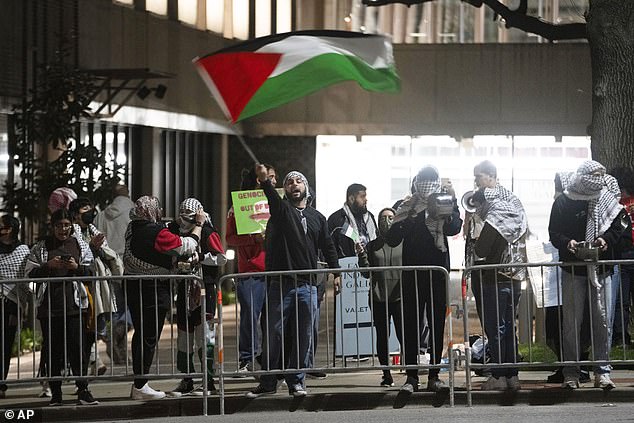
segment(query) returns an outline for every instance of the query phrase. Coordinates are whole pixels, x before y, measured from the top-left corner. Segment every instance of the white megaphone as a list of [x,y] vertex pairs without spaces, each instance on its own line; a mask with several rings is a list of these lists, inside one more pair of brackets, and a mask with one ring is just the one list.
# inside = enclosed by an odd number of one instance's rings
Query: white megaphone
[[476,190],[466,192],[462,197],[461,200],[461,204],[464,209],[468,212],[470,213],[474,213],[477,209],[478,203],[475,202],[473,197],[476,192]]

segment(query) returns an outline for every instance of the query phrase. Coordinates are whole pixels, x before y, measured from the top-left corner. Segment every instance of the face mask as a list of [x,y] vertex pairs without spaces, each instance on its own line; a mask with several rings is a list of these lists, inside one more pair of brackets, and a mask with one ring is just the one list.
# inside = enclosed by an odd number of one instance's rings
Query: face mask
[[93,209],[82,214],[81,217],[82,222],[87,225],[92,224],[96,215],[97,211]]
[[385,235],[389,230],[392,225],[393,221],[393,216],[381,216],[379,219],[379,224],[378,222],[379,228],[379,232],[383,235]]
[[177,217],[177,222],[179,225],[179,229],[182,235],[190,232],[194,229],[195,225],[195,221],[190,223],[189,219],[186,219],[181,216],[180,215],[178,219]]

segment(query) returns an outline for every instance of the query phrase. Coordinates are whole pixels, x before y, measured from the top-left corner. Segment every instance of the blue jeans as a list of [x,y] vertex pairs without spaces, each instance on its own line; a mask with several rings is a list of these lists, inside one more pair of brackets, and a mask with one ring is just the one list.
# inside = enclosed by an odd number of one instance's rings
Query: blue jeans
[[239,358],[240,362],[246,362],[253,361],[260,351],[261,345],[260,335],[258,331],[258,326],[264,305],[266,294],[266,280],[262,277],[249,277],[244,279],[239,280],[236,288],[238,301],[240,305],[239,349]]
[[[618,274],[620,281],[619,285],[617,285],[616,294],[617,300],[615,310],[613,325],[613,333],[619,337],[619,345],[622,345],[623,339],[627,345],[630,341],[629,332],[628,334],[631,306],[631,299],[634,295],[634,291],[631,286],[634,273],[634,265],[622,265]],[[613,279],[617,276],[616,272]]]
[[[318,318],[317,299],[317,288],[309,284],[305,284],[295,287],[293,283],[283,282],[280,289],[280,283],[274,283],[270,286],[268,294],[268,315],[261,317],[268,322],[269,343],[262,356],[262,369],[267,370],[291,368],[296,369],[306,369],[312,367],[312,358],[314,320]],[[298,384],[303,386],[305,376],[304,372],[284,375],[289,389]],[[260,377],[260,384],[267,390],[276,390],[277,379],[276,375],[265,375]],[[285,334],[289,330],[296,335],[291,337],[293,344],[291,350],[290,357],[283,357]],[[288,367],[282,363],[289,363]]]
[[[484,329],[487,336],[491,364],[504,363],[517,363],[517,343],[515,318],[521,294],[521,281],[495,283],[494,275],[491,279],[485,277],[489,275],[483,271],[484,278],[489,279],[480,284],[482,290],[480,297],[482,302],[481,307]],[[498,368],[492,367],[491,374],[495,377],[508,377],[517,376],[519,368]]]

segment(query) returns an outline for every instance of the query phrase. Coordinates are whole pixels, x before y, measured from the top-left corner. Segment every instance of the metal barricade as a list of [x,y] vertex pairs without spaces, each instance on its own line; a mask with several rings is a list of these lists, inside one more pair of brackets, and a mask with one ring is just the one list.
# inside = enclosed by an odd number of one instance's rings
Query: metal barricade
[[[79,381],[82,386],[89,381],[126,381],[138,378],[150,380],[193,378],[202,379],[202,413],[207,416],[208,387],[210,383],[206,369],[210,352],[204,346],[201,351],[201,371],[195,371],[190,360],[180,370],[177,361],[177,350],[178,338],[173,320],[177,301],[183,301],[186,306],[190,303],[190,289],[181,290],[185,297],[179,300],[176,295],[178,287],[195,285],[200,289],[200,313],[203,341],[210,338],[208,325],[204,324],[207,313],[206,288],[202,279],[197,275],[139,275],[96,277],[61,277],[53,278],[0,280],[0,286],[7,286],[17,293],[17,302],[4,298],[0,305],[2,327],[7,328],[8,320],[17,317],[16,331],[18,354],[8,371],[8,377],[0,376],[0,383],[9,385],[45,382]],[[117,283],[121,284],[119,303],[125,316],[130,311],[138,338],[136,355],[146,356],[146,348],[155,348],[152,364],[135,373],[131,351],[136,345],[131,345],[127,319],[125,320],[124,351],[123,364],[114,364],[115,348],[113,340],[115,310],[111,309],[98,316],[94,296],[99,295],[98,284],[107,284],[110,289]],[[105,317],[110,323],[109,343],[106,352],[111,358],[110,369],[99,375],[96,366],[100,352],[96,345],[99,338],[97,320]],[[74,282],[82,284],[90,295],[84,298],[82,293],[78,298],[83,309],[68,307],[68,301],[75,301]],[[29,356],[22,354],[24,348],[20,334],[27,329],[34,339]],[[13,341],[10,332],[3,330],[1,338],[3,348],[0,352],[5,364],[6,352]],[[188,330],[182,332],[187,355],[191,353],[192,337],[197,336]],[[186,311],[181,317],[181,324],[188,328],[195,324],[193,315]],[[37,287],[45,282],[48,288],[40,299],[42,307],[38,307]],[[89,375],[88,363],[91,347],[95,350],[95,366]],[[35,346],[38,333],[42,334],[43,342],[39,351]],[[166,320],[170,322],[167,343],[163,327]],[[56,284],[55,292],[63,294],[61,298],[51,296],[52,288]],[[160,295],[169,296],[168,304],[158,299]],[[57,373],[61,367],[61,374],[52,376],[51,371]],[[69,344],[75,346],[77,350],[68,348]],[[12,289],[19,284],[23,289]],[[22,364],[30,360],[28,367]],[[69,371],[69,362],[74,370]]]
[[[420,370],[437,373],[442,370],[448,372],[450,406],[454,406],[454,368],[452,312],[449,306],[449,275],[445,268],[434,266],[415,266],[359,268],[353,266],[348,269],[329,269],[232,274],[224,275],[218,283],[217,369],[220,393],[220,413],[224,415],[225,387],[230,378],[252,376],[273,386],[275,375],[283,375],[292,383],[303,380],[301,374],[320,373],[342,373],[375,370],[402,370],[416,373]],[[381,307],[384,324],[389,325],[390,317],[399,317],[400,327],[394,329],[403,336],[398,356],[406,360],[396,360],[392,363],[377,354],[376,325],[374,311],[379,309],[370,290],[383,288],[375,276],[390,271],[401,272],[404,282],[397,284],[400,291],[398,306],[391,314],[387,307]],[[426,303],[430,309],[426,312],[431,324],[430,336],[436,340],[430,363],[421,363],[418,358],[421,347],[422,311],[418,305]],[[352,302],[346,307],[341,300],[335,301],[334,279],[327,274],[340,275],[352,295]],[[228,314],[222,304],[222,286],[236,284],[236,304]],[[442,345],[447,345],[448,357],[446,363],[442,359]],[[448,343],[444,342],[444,324],[448,320]],[[346,354],[343,346],[347,343],[351,346],[352,354]],[[361,345],[369,340],[371,348],[368,352]],[[344,324],[343,314],[353,317]],[[404,353],[414,337],[414,346]],[[382,333],[391,333],[387,325]],[[433,327],[442,328],[437,334]],[[369,312],[369,319],[361,315]],[[227,331],[235,322],[235,328]]]
[[[523,370],[541,368],[577,369],[581,366],[593,366],[600,373],[610,369],[602,366],[634,364],[634,359],[627,359],[625,335],[621,341],[622,350],[617,358],[612,348],[613,327],[615,323],[626,329],[629,318],[629,298],[616,305],[617,297],[624,298],[623,285],[614,282],[614,275],[634,276],[634,260],[607,260],[603,261],[567,263],[561,262],[485,265],[467,267],[463,275],[462,292],[464,315],[465,374],[468,406],[472,406],[472,388],[471,370],[489,370],[500,373],[513,369]],[[483,341],[485,337],[492,359],[475,363],[469,337],[469,311],[474,309],[471,302],[467,301],[467,286],[470,279]],[[535,317],[534,306],[538,308],[555,307],[549,322]],[[527,345],[520,345],[523,351],[520,355],[517,340],[518,327],[522,325],[526,328],[522,337],[528,340]],[[527,275],[520,280],[509,281],[509,268],[515,271],[523,269]],[[527,296],[527,305],[519,312],[519,295]],[[564,370],[562,373],[574,376],[574,370]],[[544,350],[552,355],[551,359],[544,359]],[[537,338],[537,333],[545,333],[545,340]],[[536,323],[541,321],[541,327],[536,327]]]

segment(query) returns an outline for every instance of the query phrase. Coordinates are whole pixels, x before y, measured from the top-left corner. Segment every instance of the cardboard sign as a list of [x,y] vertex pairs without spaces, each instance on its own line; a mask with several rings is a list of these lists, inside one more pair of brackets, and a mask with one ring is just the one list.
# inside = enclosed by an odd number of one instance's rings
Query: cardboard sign
[[258,190],[238,191],[231,193],[237,231],[238,235],[262,233],[265,231],[268,220],[270,217],[268,201],[266,196],[263,190],[259,189]]

